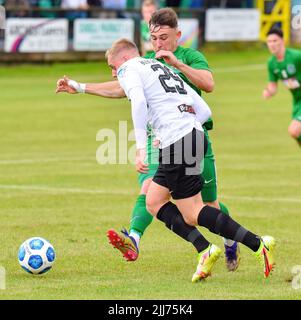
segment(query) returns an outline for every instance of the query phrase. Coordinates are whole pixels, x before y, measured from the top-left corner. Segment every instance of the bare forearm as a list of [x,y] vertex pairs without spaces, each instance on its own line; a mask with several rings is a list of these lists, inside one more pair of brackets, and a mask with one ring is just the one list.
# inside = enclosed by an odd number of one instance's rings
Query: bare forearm
[[121,98],[125,97],[125,94],[123,90],[120,86],[118,82],[119,81],[108,81],[110,82],[96,83],[88,83],[86,84],[85,93],[98,96],[110,98]]
[[273,96],[277,93],[278,87],[277,88],[277,83],[273,82],[270,82],[263,91],[263,98],[267,99]]
[[182,72],[192,83],[200,89],[206,92],[210,92],[213,91],[214,87],[214,81],[211,72],[207,70],[197,69],[195,69],[181,62],[178,62],[176,68]]

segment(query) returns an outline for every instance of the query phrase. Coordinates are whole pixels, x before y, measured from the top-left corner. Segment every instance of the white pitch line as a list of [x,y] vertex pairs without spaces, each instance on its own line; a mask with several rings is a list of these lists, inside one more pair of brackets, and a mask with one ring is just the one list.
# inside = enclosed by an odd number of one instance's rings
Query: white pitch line
[[96,157],[95,159],[90,157],[78,157],[74,158],[46,158],[26,159],[16,159],[0,160],[0,165],[22,164],[30,164],[39,163],[56,162],[60,162],[79,161],[94,161],[94,159],[96,163]]
[[[40,185],[6,185],[0,184],[0,189],[7,190],[33,191],[39,191],[57,194],[68,193],[81,193],[85,194],[120,195],[135,195],[138,194],[134,191],[131,192],[123,190],[117,189],[110,190],[104,189],[96,189],[74,188],[57,188]],[[273,198],[269,197],[266,198],[262,197],[240,196],[221,195],[220,198],[224,199],[244,201],[262,202],[271,203],[277,202],[290,203],[301,203],[301,198],[281,198],[277,197]]]
[[218,197],[221,198],[232,200],[246,201],[261,202],[266,202],[271,203],[278,202],[297,203],[301,203],[301,199],[299,198],[274,198],[266,197],[268,198],[260,197],[242,196],[232,196],[222,195]]
[[0,189],[7,190],[33,191],[39,191],[58,194],[67,193],[75,193],[92,194],[96,194],[111,195],[109,194],[118,195],[134,195],[137,193],[118,189],[113,190],[103,189],[94,189],[72,188],[54,188],[46,186],[40,185],[5,185],[1,184]]

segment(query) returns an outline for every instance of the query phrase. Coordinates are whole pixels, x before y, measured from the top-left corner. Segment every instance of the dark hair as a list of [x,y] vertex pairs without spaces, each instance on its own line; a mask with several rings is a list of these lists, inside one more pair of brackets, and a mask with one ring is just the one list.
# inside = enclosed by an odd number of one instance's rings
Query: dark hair
[[158,10],[153,13],[149,22],[149,26],[151,26],[151,25],[155,27],[160,26],[168,26],[171,28],[177,28],[178,24],[178,18],[176,13],[173,9],[169,8],[163,8]]
[[271,28],[267,34],[267,36],[274,34],[280,36],[278,37],[283,38],[283,33],[281,29],[277,27],[272,27],[274,28]]

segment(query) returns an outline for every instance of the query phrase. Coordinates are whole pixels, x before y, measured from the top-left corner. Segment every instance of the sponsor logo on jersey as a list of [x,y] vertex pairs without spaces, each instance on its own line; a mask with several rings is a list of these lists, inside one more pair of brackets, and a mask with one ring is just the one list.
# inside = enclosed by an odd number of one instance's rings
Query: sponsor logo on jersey
[[295,74],[296,73],[296,69],[295,65],[291,64],[290,64],[288,65],[287,66],[287,70],[289,74]]
[[119,69],[117,75],[117,76],[121,78],[122,77],[123,77],[126,70],[126,67],[122,67],[124,68]]
[[204,180],[204,183],[207,184],[208,184],[213,181],[213,178],[209,180]]
[[187,105],[185,104],[181,104],[183,105],[179,105],[178,108],[181,113],[184,112],[186,112],[190,113],[195,114],[195,111],[192,106]]

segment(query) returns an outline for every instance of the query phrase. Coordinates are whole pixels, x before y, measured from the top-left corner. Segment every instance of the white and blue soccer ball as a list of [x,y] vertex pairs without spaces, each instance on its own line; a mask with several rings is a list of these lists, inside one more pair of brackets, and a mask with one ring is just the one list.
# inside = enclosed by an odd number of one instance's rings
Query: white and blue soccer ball
[[52,267],[56,257],[54,248],[49,241],[41,237],[32,237],[23,242],[20,247],[18,253],[18,260],[22,268],[27,272],[33,274],[42,274],[50,270]]

